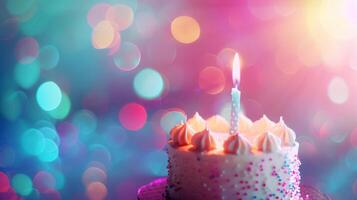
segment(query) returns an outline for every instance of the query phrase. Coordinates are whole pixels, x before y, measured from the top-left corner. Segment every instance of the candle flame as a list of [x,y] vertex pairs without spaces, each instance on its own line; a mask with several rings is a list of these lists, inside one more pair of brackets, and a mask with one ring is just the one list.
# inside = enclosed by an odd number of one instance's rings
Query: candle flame
[[233,84],[237,87],[238,87],[240,80],[240,59],[238,53],[236,53],[233,60],[232,67],[232,72]]

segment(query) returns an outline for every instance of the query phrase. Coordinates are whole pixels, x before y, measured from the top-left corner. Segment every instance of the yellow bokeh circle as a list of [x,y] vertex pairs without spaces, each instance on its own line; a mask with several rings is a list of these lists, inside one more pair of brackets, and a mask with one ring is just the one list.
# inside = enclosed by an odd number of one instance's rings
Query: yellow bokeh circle
[[104,20],[100,22],[95,26],[95,27],[92,34],[92,44],[94,48],[99,49],[104,49],[110,47],[113,42],[115,38],[115,34],[116,34],[115,30],[111,22],[109,21]]
[[200,27],[198,22],[193,18],[189,16],[179,16],[174,19],[171,24],[171,32],[173,36],[178,42],[186,44],[189,44],[194,42],[199,38],[200,34]]

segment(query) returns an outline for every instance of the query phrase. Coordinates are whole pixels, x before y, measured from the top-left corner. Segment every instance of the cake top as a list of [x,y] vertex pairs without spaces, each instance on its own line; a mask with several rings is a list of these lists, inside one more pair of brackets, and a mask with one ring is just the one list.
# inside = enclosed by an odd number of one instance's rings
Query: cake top
[[170,132],[170,139],[169,144],[175,147],[182,147],[184,146],[193,151],[208,152],[212,151],[217,153],[236,154],[268,153],[279,152],[288,149],[297,145],[295,132],[284,123],[282,116],[277,124],[264,115],[258,120],[254,122],[242,114],[239,115],[238,126],[238,132],[234,134],[229,134],[230,126],[228,122],[220,115],[215,115],[205,120],[197,112],[186,122],[182,122],[174,127]]

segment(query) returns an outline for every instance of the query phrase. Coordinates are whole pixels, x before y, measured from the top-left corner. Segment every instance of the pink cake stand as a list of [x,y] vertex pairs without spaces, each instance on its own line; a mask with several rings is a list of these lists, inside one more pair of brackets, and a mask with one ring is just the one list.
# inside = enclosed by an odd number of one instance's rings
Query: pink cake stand
[[[138,193],[138,200],[165,200],[165,189],[167,182],[166,183],[166,178],[161,178],[153,181],[148,184],[143,186],[139,188]],[[312,187],[302,185],[301,188],[301,194],[304,200],[332,200],[328,196],[322,193],[318,190]]]

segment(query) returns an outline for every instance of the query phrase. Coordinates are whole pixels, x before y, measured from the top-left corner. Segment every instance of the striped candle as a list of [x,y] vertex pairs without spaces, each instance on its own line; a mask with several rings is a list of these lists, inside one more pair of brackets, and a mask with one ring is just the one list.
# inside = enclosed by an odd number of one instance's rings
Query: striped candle
[[237,133],[238,129],[238,120],[240,109],[240,92],[238,88],[240,81],[240,62],[238,54],[236,53],[233,60],[232,74],[233,84],[234,86],[231,91],[231,98],[232,96],[231,105],[231,123],[230,134],[234,134]]

